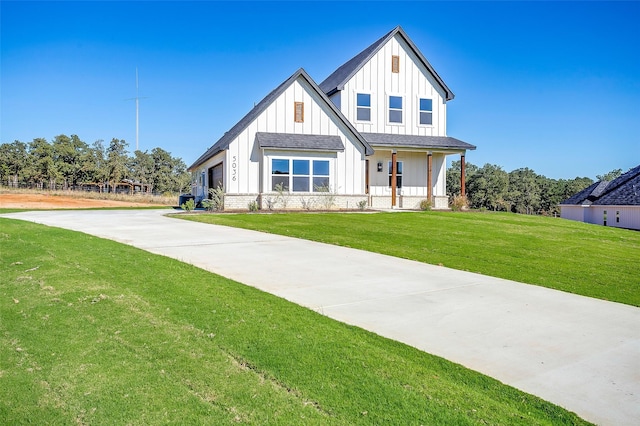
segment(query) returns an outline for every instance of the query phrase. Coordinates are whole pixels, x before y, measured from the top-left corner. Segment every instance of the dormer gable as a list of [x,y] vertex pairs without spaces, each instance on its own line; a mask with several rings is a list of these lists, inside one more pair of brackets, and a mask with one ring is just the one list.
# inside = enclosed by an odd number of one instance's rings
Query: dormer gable
[[[444,97],[446,101],[452,100],[455,96],[439,75],[402,28],[398,26],[341,66],[328,77],[319,85],[321,90],[329,96],[331,96],[337,92],[343,90],[346,83],[375,55],[393,38],[397,36],[401,38],[408,46],[410,50],[415,56],[420,64],[424,66],[431,77],[435,80],[439,87],[444,93]],[[397,64],[398,68],[403,65]],[[394,64],[389,65],[394,67]]]

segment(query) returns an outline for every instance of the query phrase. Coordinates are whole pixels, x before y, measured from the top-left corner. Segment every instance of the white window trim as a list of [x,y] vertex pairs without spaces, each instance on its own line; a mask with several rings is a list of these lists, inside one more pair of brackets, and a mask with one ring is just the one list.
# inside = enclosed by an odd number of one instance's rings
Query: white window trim
[[[375,102],[374,92],[358,90],[354,90],[353,93],[354,109],[353,107],[354,115],[354,122],[361,124],[373,124],[375,116],[375,110],[374,106]],[[357,111],[358,113],[357,94],[366,94],[370,95],[370,120],[367,121],[363,120],[358,120],[358,116]]]
[[[419,127],[430,128],[435,127],[436,120],[435,119],[435,111],[434,113],[435,100],[432,96],[428,95],[423,96],[419,95],[416,98],[415,108],[416,114],[416,122]],[[422,112],[420,109],[420,99],[430,99],[432,102],[432,108],[431,112],[432,116],[432,124],[424,124],[420,123],[420,113]]]
[[[407,110],[408,110],[406,101],[406,97],[404,94],[392,93],[387,93],[385,99],[385,120],[387,125],[394,126],[404,126],[406,122]],[[390,106],[389,108],[390,97],[400,97],[402,100],[402,122],[393,122],[389,120],[389,114],[391,110]]]
[[[313,156],[280,155],[279,155],[272,156],[268,156],[268,173],[269,179],[266,193],[277,193],[272,187],[273,167],[272,160],[289,160],[289,194],[317,194],[322,192],[313,190],[313,161],[329,161],[329,188],[333,188],[334,182],[335,162],[335,158],[331,157]],[[310,191],[293,191],[293,160],[305,160],[309,161],[309,168],[310,174],[304,176],[309,176],[310,184]]]

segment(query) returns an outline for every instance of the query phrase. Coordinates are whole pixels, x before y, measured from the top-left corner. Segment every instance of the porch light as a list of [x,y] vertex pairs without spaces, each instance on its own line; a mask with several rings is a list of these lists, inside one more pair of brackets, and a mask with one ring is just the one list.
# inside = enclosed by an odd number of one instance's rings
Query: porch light
[[383,165],[381,161],[380,160],[377,164],[377,170],[378,172],[382,172],[383,170]]

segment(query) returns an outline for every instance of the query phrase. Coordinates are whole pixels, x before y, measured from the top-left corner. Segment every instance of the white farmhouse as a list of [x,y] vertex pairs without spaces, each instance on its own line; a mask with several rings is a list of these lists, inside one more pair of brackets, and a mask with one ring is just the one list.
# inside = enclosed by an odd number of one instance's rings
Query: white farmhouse
[[464,194],[464,161],[466,151],[476,149],[471,145],[446,135],[446,102],[453,99],[453,94],[401,27],[397,27],[340,67],[319,85],[301,68],[268,95],[188,168],[197,177],[193,190],[198,202],[208,195],[208,189],[220,186],[225,192],[225,209],[245,209],[253,200],[263,208],[286,195],[288,208],[302,208],[312,200],[326,206],[321,200],[330,197],[334,208],[355,208],[360,201],[373,208],[417,208],[422,200],[429,199],[435,208],[447,208],[445,156],[455,154],[461,156],[462,190]]
[[564,201],[560,205],[562,218],[607,226],[640,230],[640,165],[611,181],[600,181],[595,183]]

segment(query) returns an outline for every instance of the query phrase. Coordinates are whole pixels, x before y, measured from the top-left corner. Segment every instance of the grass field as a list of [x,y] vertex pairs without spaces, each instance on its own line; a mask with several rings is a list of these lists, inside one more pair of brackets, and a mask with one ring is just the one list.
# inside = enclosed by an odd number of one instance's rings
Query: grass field
[[404,212],[399,213],[351,214],[337,213],[221,214],[179,215],[185,219],[263,231],[360,249],[542,286],[611,301],[640,306],[640,232],[598,226],[560,219],[502,213]]
[[278,298],[180,262],[84,234],[8,219],[0,219],[0,424],[288,424],[407,424],[450,425],[485,424],[585,424],[577,417],[556,406],[437,357],[338,322]]

